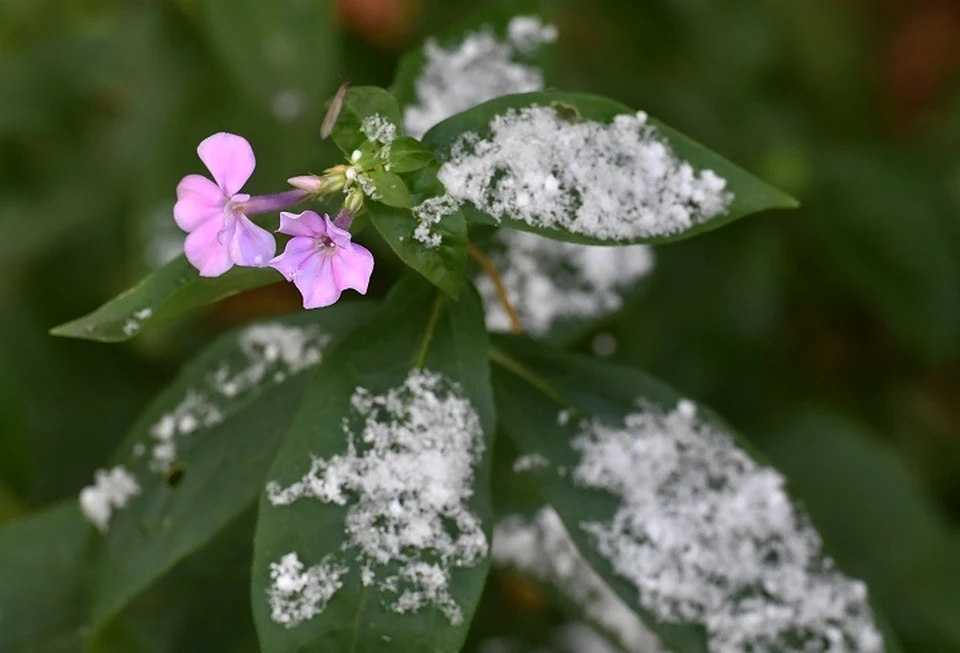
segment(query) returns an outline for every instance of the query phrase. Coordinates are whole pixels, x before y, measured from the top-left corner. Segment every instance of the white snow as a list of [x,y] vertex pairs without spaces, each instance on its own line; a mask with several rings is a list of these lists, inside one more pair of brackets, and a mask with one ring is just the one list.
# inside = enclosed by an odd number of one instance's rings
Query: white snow
[[579,553],[556,512],[551,507],[544,507],[532,518],[515,515],[504,518],[495,528],[491,553],[495,563],[515,568],[555,587],[583,610],[587,618],[615,637],[624,649],[631,653],[651,653],[662,650],[655,635],[649,631],[632,611],[604,582]]
[[[546,334],[558,323],[565,320],[603,317],[620,309],[623,303],[623,295],[637,281],[651,272],[654,264],[653,249],[643,245],[615,247],[581,245],[557,241],[526,232],[501,229],[488,254],[500,274],[504,287],[524,329],[534,335]],[[493,282],[482,272],[476,277],[476,286],[483,300],[488,328],[494,331],[509,331],[510,325],[509,316],[499,300]]]
[[462,610],[451,595],[449,586],[452,568],[475,566],[487,552],[487,539],[480,520],[469,508],[475,469],[485,448],[478,415],[457,384],[434,372],[414,370],[402,385],[378,395],[358,387],[351,398],[351,415],[342,422],[347,451],[327,459],[314,457],[308,473],[287,488],[272,480],[267,486],[267,495],[273,506],[283,506],[307,498],[348,506],[344,527],[347,535],[341,560],[352,557],[360,569],[363,585],[376,586],[386,607],[398,613],[414,612],[432,604],[454,624],[463,622]]
[[469,132],[460,136],[438,174],[449,195],[459,201],[468,201],[496,219],[511,218],[533,227],[555,229],[613,242],[678,234],[724,213],[734,197],[726,188],[726,181],[711,170],[698,170],[678,157],[643,113],[617,115],[610,124],[590,120],[568,121],[553,107],[530,106],[496,115],[489,125],[489,136]]
[[318,364],[323,350],[330,343],[330,337],[313,325],[307,327],[291,326],[273,322],[251,325],[239,333],[237,341],[241,356],[238,360],[227,360],[210,365],[211,370],[200,386],[187,389],[182,399],[174,407],[163,414],[148,428],[150,439],[145,443],[136,443],[134,454],[150,452],[149,468],[156,472],[165,472],[177,460],[180,444],[184,437],[219,424],[242,401],[246,394],[266,384],[273,385]]
[[268,590],[268,600],[271,607],[271,617],[273,621],[288,628],[292,628],[322,612],[330,599],[342,586],[342,576],[348,572],[345,567],[332,563],[332,556],[326,556],[319,564],[306,568],[294,551],[285,555],[278,562],[270,564],[271,586]]
[[672,412],[641,405],[618,425],[585,420],[572,444],[581,457],[572,477],[579,486],[610,492],[620,503],[611,519],[582,522],[582,526],[617,573],[636,587],[640,604],[665,622],[698,622],[705,625],[711,651],[782,650],[843,653],[883,651],[882,639],[874,623],[863,582],[846,578],[821,551],[821,540],[806,516],[789,503],[781,474],[752,460],[726,432],[698,419],[695,403],[683,400]]
[[369,141],[384,145],[388,145],[394,141],[397,135],[397,126],[379,114],[374,114],[365,118],[361,124],[361,130]]
[[549,460],[541,454],[537,453],[533,453],[518,457],[514,462],[512,467],[514,472],[521,472],[542,469],[549,466]]
[[425,66],[414,83],[418,103],[405,107],[403,120],[405,132],[419,139],[435,124],[453,115],[486,101],[503,95],[541,90],[544,86],[543,74],[539,67],[521,62],[517,59],[529,54],[542,44],[554,41],[558,37],[555,26],[543,24],[537,16],[516,16],[509,23],[505,39],[500,39],[489,26],[466,35],[462,42],[445,48],[434,39],[429,39],[424,43]]
[[130,474],[122,465],[107,470],[100,469],[95,472],[95,484],[84,488],[79,495],[79,502],[83,515],[102,532],[106,532],[110,521],[114,512],[126,506],[132,497],[139,495],[140,489],[135,477]]
[[411,210],[419,222],[413,234],[414,239],[422,243],[429,249],[439,247],[443,238],[434,229],[445,217],[454,213],[459,209],[460,204],[447,195],[442,195],[426,199]]

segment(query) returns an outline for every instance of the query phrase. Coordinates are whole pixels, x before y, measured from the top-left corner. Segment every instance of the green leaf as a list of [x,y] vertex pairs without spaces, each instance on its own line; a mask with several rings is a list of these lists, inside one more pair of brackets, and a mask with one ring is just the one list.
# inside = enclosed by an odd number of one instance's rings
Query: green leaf
[[387,91],[381,88],[372,86],[351,87],[347,93],[332,132],[332,139],[345,155],[350,156],[353,152],[369,141],[362,128],[365,119],[378,115],[384,120],[396,126],[398,131],[401,120],[399,107],[393,96]]
[[368,174],[374,185],[378,195],[377,200],[383,204],[392,207],[409,209],[413,206],[413,202],[410,193],[402,179],[398,175],[391,172],[381,171],[373,171]]
[[391,171],[397,173],[413,172],[422,168],[434,161],[433,153],[420,142],[410,136],[400,136],[390,143],[387,157],[389,165]]
[[322,112],[325,96],[333,82],[338,50],[334,29],[334,8],[331,2],[302,2],[264,3],[257,0],[199,0],[206,30],[217,53],[243,88],[281,119],[302,118],[304,122],[316,119]]
[[772,459],[791,479],[793,487],[811,513],[831,550],[844,568],[867,581],[909,650],[960,650],[960,629],[956,617],[960,608],[960,548],[956,547],[958,534],[946,514],[940,512],[912,471],[865,426],[842,416],[815,409],[804,409],[787,415],[782,422],[769,427],[774,436],[767,448]]
[[[428,241],[419,240],[414,236],[421,224],[420,219],[410,210],[392,207],[368,200],[365,205],[375,228],[402,261],[454,298],[458,297],[466,265],[468,236],[466,220],[459,209],[445,215],[437,222],[430,225],[426,234]],[[425,167],[404,177],[409,185],[413,203],[419,206],[424,202],[443,193],[443,188],[430,168]],[[431,237],[435,242],[428,242]]]
[[7,653],[73,653],[80,649],[84,583],[89,573],[85,554],[87,526],[75,502],[70,501],[0,527],[0,612],[0,651]]
[[[488,566],[486,557],[472,565],[451,566],[449,592],[464,617],[457,623],[439,608],[429,604],[407,614],[398,614],[390,607],[400,595],[384,590],[380,583],[400,570],[397,561],[372,566],[376,579],[368,586],[362,586],[358,548],[351,546],[345,523],[349,510],[361,496],[347,489],[346,506],[304,498],[286,505],[273,505],[271,489],[261,500],[253,569],[252,600],[262,647],[266,653],[302,651],[344,652],[386,650],[445,652],[459,651],[484,584]],[[389,295],[381,312],[340,346],[324,361],[308,388],[301,409],[270,470],[269,479],[286,489],[310,472],[312,460],[350,455],[345,430],[357,414],[351,411],[351,398],[361,386],[376,396],[401,386],[417,368],[441,374],[461,389],[453,393],[468,399],[479,419],[486,451],[475,469],[473,493],[465,506],[480,519],[485,537],[490,538],[490,461],[495,419],[489,382],[488,343],[479,299],[471,288],[465,288],[455,303],[414,275],[399,282]],[[317,615],[286,628],[273,620],[269,597],[271,565],[293,552],[306,568],[327,562],[348,569],[340,578],[341,585]],[[417,494],[397,494],[398,500],[415,502],[424,500]],[[426,550],[419,559],[432,562],[434,553]],[[363,533],[380,533],[375,527]],[[365,453],[364,441],[357,448]]]
[[187,366],[144,412],[119,449],[112,464],[121,465],[136,478],[140,491],[125,508],[113,516],[99,545],[92,598],[93,629],[103,626],[133,598],[185,556],[199,548],[253,502],[262,487],[265,473],[300,401],[306,373],[320,361],[324,349],[350,331],[368,314],[368,306],[360,302],[253,324],[218,339]]
[[[641,170],[640,163],[625,169],[622,180],[593,179],[593,167],[584,162],[576,172],[571,169],[585,156],[599,157],[610,153],[595,149],[600,145],[589,142],[571,144],[550,131],[538,145],[549,150],[549,158],[543,161],[543,169],[516,168],[516,175],[504,166],[482,169],[491,174],[473,172],[471,186],[477,186],[477,179],[487,179],[481,207],[469,202],[474,210],[467,213],[468,219],[486,222],[499,220],[506,226],[572,242],[599,244],[656,243],[684,239],[725,225],[744,216],[768,209],[797,207],[794,199],[697,143],[658,121],[648,118],[644,124],[655,128],[657,139],[668,146],[679,160],[688,162],[697,171],[711,170],[726,181],[725,192],[733,192],[733,198],[723,212],[698,222],[694,217],[686,228],[664,215],[664,207],[650,202],[651,189],[636,186],[628,171]],[[636,117],[637,112],[622,104],[599,96],[558,92],[542,92],[500,97],[458,114],[436,125],[422,139],[443,163],[451,162],[464,134],[470,132],[484,139],[491,137],[491,121],[510,112],[535,107],[555,111],[560,124],[569,123],[571,129],[586,123],[611,124],[616,116]],[[582,224],[573,222],[580,212],[579,205],[591,193],[598,193],[605,206],[591,206],[591,213],[599,215],[611,229],[627,229],[625,237],[598,234],[589,217]],[[506,210],[492,205],[496,192],[508,184],[514,189],[531,189],[533,193],[526,221],[516,215],[521,200],[508,198]],[[559,191],[550,197],[540,187],[528,186],[528,177],[547,177],[555,174],[573,174],[574,182],[560,182]],[[570,211],[563,226],[544,226],[539,217],[544,215],[545,206],[557,208],[557,212]],[[622,216],[642,208],[656,213],[650,219],[666,223],[647,227],[639,213],[626,224]],[[496,150],[502,157],[511,153],[521,157],[528,142],[520,141]],[[622,157],[634,157],[638,152],[626,150],[615,153]],[[464,189],[449,188],[448,193],[463,198]],[[689,206],[690,200],[667,203],[670,207]],[[561,204],[543,199],[554,196],[564,199]],[[455,166],[440,169],[440,180]],[[650,184],[670,184],[649,176]],[[631,195],[637,192],[647,194],[639,200]],[[650,153],[639,153],[642,161]],[[498,203],[503,200],[502,191],[497,197]],[[679,180],[670,189],[679,188]],[[679,174],[669,173],[678,180]]]
[[[678,564],[678,572],[694,578],[709,573],[710,559],[694,552],[697,566],[687,559],[688,551],[718,550],[731,558],[723,565],[735,565],[735,556],[746,555],[749,561],[768,554],[786,565],[785,570],[772,563],[769,580],[775,584],[783,575],[800,569],[815,587],[833,582],[798,564],[795,554],[777,545],[765,552],[767,533],[777,541],[800,543],[802,522],[792,515],[783,526],[771,526],[783,518],[769,494],[750,492],[750,484],[768,479],[762,466],[753,467],[744,456],[758,460],[751,447],[710,411],[692,404],[680,405],[681,396],[640,372],[567,354],[522,338],[497,338],[493,351],[495,395],[500,423],[522,453],[544,455],[551,465],[535,473],[542,493],[561,517],[578,549],[607,583],[673,651],[707,651],[705,624],[669,615],[671,573],[662,578],[667,599],[642,589],[616,571],[616,555],[605,546],[636,546],[645,561],[662,555]],[[642,490],[640,483],[652,472],[642,466],[625,468],[622,473],[636,473],[638,485],[606,492],[607,485],[585,485],[584,474],[594,480],[603,469],[603,483],[617,483],[620,477],[610,470],[617,464],[638,465],[630,450],[617,447],[643,447],[666,472],[678,469],[671,478]],[[658,512],[630,530],[631,536],[615,535],[615,545],[604,544],[586,524],[593,523],[623,533],[610,521],[625,514],[620,494],[630,493]],[[602,440],[610,448],[595,471],[583,472],[583,441],[576,440],[585,430],[597,434],[600,425],[631,440]],[[782,633],[781,646],[799,647],[810,634],[802,631]],[[873,614],[885,638],[887,651],[899,650],[875,607]],[[692,549],[682,549],[671,543],[671,530],[676,528]],[[666,437],[675,429],[683,429],[686,439],[676,446]],[[737,589],[713,587],[704,579],[704,595]],[[748,536],[723,535],[723,528],[747,529]],[[751,553],[731,553],[742,539],[742,547],[758,547]],[[736,624],[728,619],[718,622],[721,631]],[[691,580],[680,580],[681,586],[693,592]],[[704,515],[691,522],[695,505]],[[651,437],[637,440],[640,429]],[[651,607],[669,618],[657,618]],[[788,597],[778,597],[793,609]],[[713,460],[718,460],[716,469],[708,468]],[[732,515],[735,524],[723,524]],[[757,514],[756,525],[749,519]]]
[[[518,17],[537,17],[540,3],[530,0],[509,0],[484,9],[479,13],[473,13],[465,20],[409,52],[401,59],[391,89],[404,111],[404,126],[412,135],[418,138],[438,121],[497,96],[509,93],[536,90],[530,86],[539,74],[543,89],[554,86],[554,61],[555,47],[552,42],[526,43],[520,48],[512,44],[508,35],[510,21]],[[448,75],[456,75],[456,79],[445,78],[436,68],[428,71],[429,61],[427,43],[448,53],[457,53],[454,57],[462,65],[450,69]],[[513,66],[512,75],[505,70],[507,62],[491,54],[488,48],[473,46],[464,45],[465,39],[481,37],[491,33],[508,55],[509,65]],[[457,91],[452,93],[448,87],[455,84]],[[523,75],[516,74],[522,65]]]
[[135,286],[127,290],[89,314],[51,329],[53,335],[107,342],[120,342],[132,338],[147,324],[160,324],[186,312],[243,291],[280,281],[275,270],[259,268],[235,268],[220,277],[212,278],[200,277],[198,272],[182,255],[152,273]]

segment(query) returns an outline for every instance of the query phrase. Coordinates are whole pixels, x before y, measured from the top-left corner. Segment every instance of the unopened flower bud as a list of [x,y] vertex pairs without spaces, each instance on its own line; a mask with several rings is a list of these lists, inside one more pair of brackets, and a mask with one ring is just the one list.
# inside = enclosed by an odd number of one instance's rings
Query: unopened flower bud
[[347,193],[347,194],[343,207],[344,210],[351,215],[357,215],[363,206],[363,199],[364,197],[362,189],[355,187]]

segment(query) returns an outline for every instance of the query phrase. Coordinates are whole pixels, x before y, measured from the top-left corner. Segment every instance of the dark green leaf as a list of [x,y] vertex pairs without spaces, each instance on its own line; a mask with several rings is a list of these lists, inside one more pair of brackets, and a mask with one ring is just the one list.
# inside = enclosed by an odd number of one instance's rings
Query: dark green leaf
[[333,127],[332,139],[348,157],[356,150],[369,141],[362,128],[364,120],[378,115],[387,122],[399,127],[401,120],[400,111],[396,101],[390,93],[382,88],[370,86],[362,86],[349,89],[338,117]]
[[200,278],[198,271],[181,255],[143,279],[139,284],[122,293],[88,315],[51,329],[53,335],[108,342],[117,342],[131,339],[148,323],[158,324],[189,311],[242,291],[274,283],[280,280],[275,270],[258,268],[235,268],[219,278]]
[[[551,466],[535,473],[542,493],[559,514],[581,553],[605,580],[674,651],[707,651],[703,623],[659,620],[644,607],[647,594],[638,597],[638,588],[616,572],[609,558],[601,552],[597,539],[582,526],[589,521],[607,523],[621,506],[619,496],[587,487],[574,480],[582,458],[572,444],[585,421],[622,429],[628,415],[658,411],[665,415],[676,410],[681,397],[669,388],[639,372],[574,356],[523,339],[503,337],[497,340],[494,355],[494,383],[498,414],[503,427],[523,454],[538,454],[548,459]],[[729,438],[746,454],[756,459],[751,447],[710,411],[695,407],[697,422]],[[747,478],[738,478],[740,466],[732,459],[721,466],[734,465],[730,470],[719,469],[714,479],[718,492],[729,483],[748,483]],[[679,485],[650,487],[650,500],[667,505],[673,495],[684,497],[685,488],[680,480]],[[678,464],[672,457],[685,449],[662,450],[656,442],[645,443],[652,455],[666,456],[663,465]],[[701,493],[697,497],[710,520],[722,506],[711,506]],[[796,647],[809,634],[801,632],[783,634]],[[665,507],[663,528],[671,529],[672,507]],[[898,650],[897,644],[886,631],[886,651]],[[785,561],[776,548],[770,553],[789,566],[797,562]],[[887,630],[878,611],[874,609],[879,629]],[[800,537],[800,533],[790,530],[783,537]],[[698,428],[694,437],[706,438]],[[658,429],[674,428],[662,424]],[[774,563],[772,573],[780,571]],[[691,569],[690,573],[705,573]]]
[[[397,562],[374,566],[375,584],[363,587],[357,549],[350,547],[345,521],[357,495],[349,491],[346,505],[327,504],[306,497],[287,505],[273,505],[266,495],[261,502],[255,548],[252,595],[259,634],[264,652],[324,651],[329,653],[384,650],[446,652],[459,651],[484,584],[488,563],[485,558],[473,565],[451,568],[450,594],[463,614],[462,622],[452,623],[438,607],[429,605],[409,614],[398,614],[389,608],[399,595],[383,590],[379,582],[399,569]],[[357,416],[351,410],[351,397],[360,386],[375,396],[401,386],[417,368],[437,372],[458,385],[477,413],[488,453],[492,447],[495,420],[489,383],[488,345],[479,298],[467,287],[455,303],[415,276],[408,276],[391,291],[381,312],[340,346],[324,361],[308,388],[302,407],[268,475],[283,488],[309,474],[312,460],[348,454],[344,419]],[[269,596],[271,565],[293,552],[306,567],[320,564],[327,557],[349,568],[321,613],[288,628],[273,621]],[[466,506],[481,519],[485,535],[490,537],[490,455],[486,453],[475,470],[473,494]],[[425,553],[423,560],[432,560],[433,553]]]
[[75,502],[71,501],[0,527],[0,650],[4,653],[76,653],[80,648],[82,639],[80,629],[83,618],[83,588],[90,571],[85,557],[87,526]]
[[[103,626],[128,602],[186,555],[202,546],[252,502],[262,487],[265,473],[299,403],[306,372],[319,361],[325,348],[355,327],[367,314],[367,304],[354,303],[259,323],[220,338],[183,369],[178,379],[159,395],[134,426],[113,460],[115,465],[123,465],[137,480],[141,491],[110,522],[99,549],[92,600],[93,628]],[[171,443],[174,448],[165,452],[165,443]]]
[[444,217],[440,223],[433,225],[432,231],[440,237],[440,244],[433,248],[414,238],[414,233],[420,223],[410,210],[390,207],[376,202],[367,202],[366,206],[375,227],[394,251],[404,262],[454,298],[458,296],[466,262],[467,227],[463,216],[458,211]]
[[434,160],[433,153],[421,143],[412,137],[402,136],[397,138],[389,145],[388,160],[391,171],[397,173],[413,172],[426,166]]
[[386,206],[409,209],[414,205],[409,191],[404,182],[398,175],[391,172],[381,171],[373,171],[368,174],[373,183],[376,188],[377,200]]
[[334,30],[334,8],[331,2],[302,2],[264,3],[257,0],[200,0],[201,7],[207,32],[217,52],[241,85],[282,121],[296,118],[315,119],[322,114],[323,102],[333,79],[338,50]]
[[[637,236],[620,239],[590,236],[591,227],[564,228],[540,226],[518,219],[512,215],[485,215],[483,207],[474,207],[485,221],[500,219],[504,225],[571,242],[599,244],[626,243],[657,243],[684,239],[722,226],[747,215],[768,209],[796,207],[798,203],[794,199],[669,127],[653,119],[647,119],[646,124],[655,127],[659,139],[668,145],[679,159],[690,163],[696,171],[711,170],[726,180],[726,191],[734,193],[734,198],[723,213],[679,231],[645,234],[636,226]],[[591,95],[556,92],[543,92],[508,96],[490,101],[445,120],[430,130],[422,140],[443,163],[449,161],[457,144],[464,133],[473,132],[481,138],[490,137],[492,120],[511,111],[532,107],[554,108],[561,120],[569,120],[573,125],[585,120],[609,125],[617,115],[635,116],[637,112],[613,100]],[[635,208],[622,189],[616,189],[620,197],[610,195],[611,206],[603,207],[604,212],[614,211],[617,215]],[[520,188],[526,182],[522,179],[512,179],[508,170],[497,169],[489,184],[501,187],[510,181]],[[561,187],[560,192],[575,206],[587,189]],[[582,150],[564,151],[562,141],[557,141],[555,151],[563,160],[580,154]],[[539,173],[525,169],[522,174]],[[474,220],[475,214],[467,213],[469,219]],[[458,189],[449,189],[455,197]],[[552,171],[544,170],[544,176]]]
[[867,581],[910,650],[960,650],[960,630],[956,617],[960,608],[960,555],[956,531],[945,514],[939,512],[912,471],[863,426],[849,419],[823,411],[803,410],[790,415],[770,430],[775,434],[767,450],[775,463],[790,477],[795,490],[811,513],[831,550],[844,568]]

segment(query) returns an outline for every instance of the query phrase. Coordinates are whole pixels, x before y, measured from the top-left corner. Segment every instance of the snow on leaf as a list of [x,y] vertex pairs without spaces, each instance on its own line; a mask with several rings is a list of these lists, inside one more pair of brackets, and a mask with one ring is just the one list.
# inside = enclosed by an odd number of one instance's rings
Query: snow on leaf
[[[643,245],[612,247],[584,245],[556,241],[530,233],[511,230],[500,230],[489,255],[500,273],[504,287],[525,330],[536,335],[548,333],[554,325],[564,320],[602,317],[620,309],[623,302],[623,292],[652,271],[654,262],[653,249]],[[477,288],[483,300],[488,328],[494,331],[507,331],[510,327],[509,317],[498,298],[494,284],[485,274],[476,278]]]
[[454,145],[450,157],[437,174],[451,196],[460,201],[468,201],[496,219],[513,218],[534,227],[556,229],[598,239],[615,241],[675,235],[725,213],[734,196],[726,190],[726,181],[711,170],[695,170],[691,164],[679,159],[643,113],[617,115],[610,124],[590,120],[568,121],[554,108],[532,106],[499,114],[490,123],[490,136],[483,138],[472,132],[464,133]]
[[271,618],[277,623],[292,628],[322,612],[331,598],[342,586],[342,576],[348,572],[347,567],[332,563],[332,556],[327,556],[318,564],[307,568],[296,553],[290,553],[282,556],[279,562],[270,564],[271,585],[268,591],[268,598],[271,608]]
[[438,248],[442,241],[441,235],[435,231],[433,227],[441,222],[445,217],[454,213],[459,209],[460,203],[447,195],[428,198],[413,208],[412,213],[420,221],[414,231],[413,238],[430,249]]
[[662,650],[655,635],[649,631],[632,611],[613,590],[609,588],[578,552],[556,512],[551,507],[544,507],[531,519],[518,515],[508,516],[495,526],[491,555],[495,563],[515,568],[555,587],[583,610],[588,618],[614,636],[625,650],[631,653],[654,653]]
[[806,516],[789,502],[781,474],[752,460],[726,432],[698,419],[694,403],[684,400],[671,412],[641,405],[618,425],[585,420],[572,444],[581,456],[572,478],[580,486],[609,492],[620,500],[620,506],[610,520],[586,521],[581,526],[617,573],[636,587],[641,605],[662,621],[704,623],[711,651],[784,650],[811,652],[882,652],[883,642],[874,622],[863,583],[846,577],[821,552],[821,540]]
[[405,132],[419,139],[434,125],[448,117],[486,101],[503,95],[541,90],[544,86],[543,73],[538,67],[517,62],[518,55],[530,53],[542,44],[554,41],[557,36],[556,27],[542,23],[537,16],[516,16],[508,25],[506,39],[500,40],[489,26],[468,34],[460,43],[445,49],[434,39],[428,39],[424,45],[425,65],[414,85],[418,103],[405,108],[403,120]]
[[308,497],[348,507],[345,523],[344,559],[351,556],[357,564],[363,585],[376,585],[389,609],[399,613],[414,612],[428,606],[436,606],[454,626],[462,622],[462,611],[450,593],[451,569],[476,565],[486,553],[488,544],[479,518],[468,508],[475,470],[485,447],[478,414],[457,385],[436,372],[412,371],[403,384],[378,396],[358,387],[351,398],[351,414],[343,423],[347,450],[328,459],[314,458],[310,469],[301,480],[286,488],[273,481],[266,486],[270,503],[280,507]]
[[126,506],[133,497],[140,494],[140,487],[135,478],[122,466],[116,466],[108,470],[96,470],[95,475],[95,484],[86,487],[80,492],[79,499],[81,510],[85,517],[102,532],[106,532],[110,521],[114,512]]
[[186,390],[183,399],[157,419],[148,429],[150,437],[147,442],[134,445],[133,454],[139,457],[149,453],[149,466],[152,471],[165,473],[178,458],[179,449],[183,438],[203,429],[218,425],[248,393],[266,384],[275,384],[318,364],[330,338],[315,326],[303,327],[289,326],[279,323],[263,323],[250,326],[237,335],[237,344],[244,360],[239,366],[233,360],[211,365],[209,373],[199,386]]
[[361,124],[361,130],[369,141],[378,143],[382,145],[388,145],[394,141],[397,135],[397,129],[394,124],[379,114],[375,114],[365,117]]

